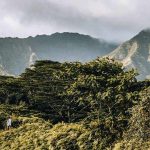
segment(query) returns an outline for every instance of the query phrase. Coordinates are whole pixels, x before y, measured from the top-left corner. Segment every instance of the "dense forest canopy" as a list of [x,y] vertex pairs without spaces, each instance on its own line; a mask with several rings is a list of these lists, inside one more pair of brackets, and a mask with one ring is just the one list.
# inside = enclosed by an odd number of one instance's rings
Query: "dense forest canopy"
[[[150,80],[138,81],[136,79],[137,72],[133,69],[126,71],[120,63],[108,58],[97,58],[97,59],[87,63],[73,62],[75,63],[60,63],[47,60],[43,61],[37,61],[31,68],[27,68],[24,73],[17,78],[1,76],[0,79],[0,101],[1,105],[0,120],[0,128],[3,129],[5,119],[10,115],[14,116],[13,128],[9,133],[12,138],[4,142],[0,148],[4,149],[13,148],[17,148],[16,144],[12,144],[12,140],[15,143],[19,143],[17,146],[23,148],[25,145],[20,140],[26,131],[28,136],[23,139],[27,145],[29,149],[41,148],[42,149],[53,149],[82,150],[91,149],[95,150],[100,149],[130,149],[135,147],[140,150],[141,146],[147,149],[150,145],[150,136],[149,132],[150,124],[150,113],[149,109],[150,97]],[[7,131],[1,131],[0,138],[2,142],[7,137]],[[44,135],[40,138],[37,138],[40,134]],[[131,132],[135,135],[130,136]],[[29,125],[29,121],[32,126]],[[33,142],[34,139],[37,142]]]

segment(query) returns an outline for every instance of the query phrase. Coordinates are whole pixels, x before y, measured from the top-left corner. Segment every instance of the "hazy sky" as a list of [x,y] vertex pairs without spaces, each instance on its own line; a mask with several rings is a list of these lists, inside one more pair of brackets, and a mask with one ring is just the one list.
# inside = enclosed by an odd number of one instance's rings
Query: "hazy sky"
[[102,38],[107,40],[116,41],[122,41],[127,40],[136,34],[143,29],[150,27],[150,0],[0,0],[0,36],[3,37],[9,36],[16,37],[21,37],[34,36],[38,34],[50,34],[56,32],[77,32],[91,35],[95,37]]

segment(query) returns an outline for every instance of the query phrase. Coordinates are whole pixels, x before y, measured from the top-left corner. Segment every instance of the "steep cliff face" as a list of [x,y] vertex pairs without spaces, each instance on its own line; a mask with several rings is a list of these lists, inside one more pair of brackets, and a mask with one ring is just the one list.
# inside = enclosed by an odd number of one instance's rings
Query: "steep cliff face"
[[137,35],[128,41],[124,43],[117,48],[112,52],[109,55],[109,56],[118,60],[122,62],[125,67],[130,68],[136,68],[140,74],[138,77],[140,79],[149,78],[150,72],[150,31],[148,30],[143,30]]
[[92,59],[94,59],[98,56],[102,56],[107,54],[113,50],[116,46],[116,44],[106,42],[89,36],[76,33],[56,33],[49,36],[47,35],[39,35],[35,37],[30,37],[22,39],[16,38],[0,38],[0,63],[4,69],[5,70],[10,74],[18,75],[22,73],[26,67],[29,67],[32,63],[33,65],[34,61],[40,59],[45,60],[45,59],[63,62],[66,61],[79,61],[83,62],[88,61]]
[[3,67],[4,66],[0,65],[0,75],[4,76],[7,75],[5,76],[10,75]]

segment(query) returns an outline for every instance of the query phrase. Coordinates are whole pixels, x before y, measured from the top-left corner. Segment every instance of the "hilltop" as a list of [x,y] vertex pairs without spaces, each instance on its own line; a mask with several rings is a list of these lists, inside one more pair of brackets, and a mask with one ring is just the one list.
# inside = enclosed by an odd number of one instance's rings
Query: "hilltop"
[[[149,118],[150,114],[149,110],[150,98],[149,92],[150,88],[150,82],[149,80],[137,82],[136,77],[136,73],[133,69],[126,71],[122,68],[122,64],[117,62],[112,59],[104,58],[103,59],[97,58],[97,59],[83,64],[79,62],[69,63],[61,63],[48,60],[42,61],[37,61],[31,68],[27,68],[18,78],[13,77],[3,76],[0,77],[0,100],[1,104],[0,119],[0,142],[0,149],[8,150],[9,149],[44,149],[57,150],[61,149],[72,150],[91,150],[116,149],[121,150],[135,148],[139,150],[142,148],[148,150],[150,145],[149,128]],[[11,115],[13,120],[13,128],[9,131],[4,131],[4,123],[6,119],[6,118]],[[133,133],[133,136],[129,136]]]

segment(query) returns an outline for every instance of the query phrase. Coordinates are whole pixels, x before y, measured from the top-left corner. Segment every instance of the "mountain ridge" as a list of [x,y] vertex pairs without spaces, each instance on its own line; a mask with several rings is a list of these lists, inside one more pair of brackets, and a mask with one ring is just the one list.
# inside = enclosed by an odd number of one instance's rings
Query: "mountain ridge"
[[[0,58],[1,58],[0,62],[4,69],[10,74],[18,75],[22,73],[24,69],[30,66],[30,59],[34,52],[34,60],[38,59],[45,60],[50,59],[54,61],[58,61],[62,62],[67,61],[80,61],[85,62],[94,59],[99,56],[102,56],[108,53],[117,46],[117,45],[113,43],[109,43],[103,40],[100,40],[92,37],[88,35],[84,35],[77,33],[73,33],[66,32],[62,33],[55,33],[51,35],[38,35],[34,37],[22,38],[10,38],[12,37],[4,38],[0,38]],[[34,62],[33,60],[32,65]]]
[[150,39],[150,32],[145,31],[147,30],[142,30],[141,32],[129,40],[120,45],[120,46],[113,51],[109,54],[107,55],[110,57],[118,60],[122,62],[124,66],[124,67],[129,68],[136,68],[139,73],[138,79],[142,80],[143,79],[148,78],[150,74]]

